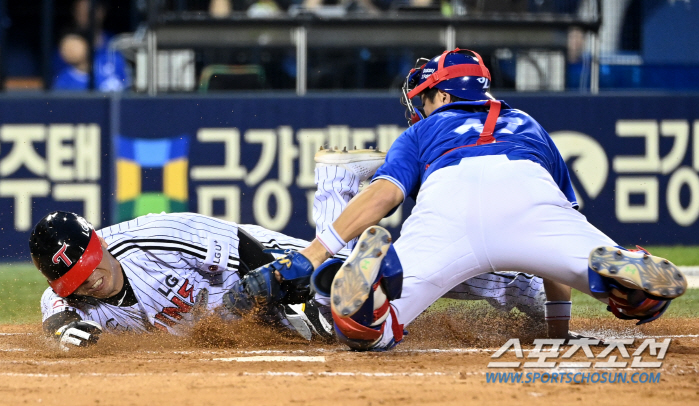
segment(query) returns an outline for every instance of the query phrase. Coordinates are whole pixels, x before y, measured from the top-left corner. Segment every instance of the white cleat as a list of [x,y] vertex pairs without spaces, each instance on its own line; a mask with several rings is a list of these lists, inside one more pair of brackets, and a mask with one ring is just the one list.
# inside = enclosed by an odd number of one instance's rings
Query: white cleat
[[333,149],[326,149],[322,148],[315,154],[314,159],[318,166],[337,166],[342,167],[352,172],[360,178],[360,183],[372,177],[385,161],[386,153],[375,149],[359,149],[347,150],[346,147],[340,150],[336,147]]

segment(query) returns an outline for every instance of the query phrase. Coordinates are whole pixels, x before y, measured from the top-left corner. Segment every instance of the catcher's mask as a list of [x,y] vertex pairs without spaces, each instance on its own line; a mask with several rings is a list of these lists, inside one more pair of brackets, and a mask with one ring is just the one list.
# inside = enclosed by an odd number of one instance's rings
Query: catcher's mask
[[414,104],[413,99],[425,90],[433,88],[439,89],[447,93],[465,100],[495,100],[488,92],[490,86],[491,78],[489,71],[485,66],[479,54],[473,51],[457,49],[450,51],[446,51],[442,54],[429,60],[425,58],[418,59],[413,69],[408,73],[402,88],[401,102],[407,109],[406,114],[409,126],[424,118],[424,112],[419,104]]
[[47,279],[49,284],[60,297],[68,297],[86,280],[100,263],[103,256],[101,244],[93,227],[82,217],[74,213],[58,211],[49,214],[37,223],[33,229],[29,241],[31,256],[35,265]]

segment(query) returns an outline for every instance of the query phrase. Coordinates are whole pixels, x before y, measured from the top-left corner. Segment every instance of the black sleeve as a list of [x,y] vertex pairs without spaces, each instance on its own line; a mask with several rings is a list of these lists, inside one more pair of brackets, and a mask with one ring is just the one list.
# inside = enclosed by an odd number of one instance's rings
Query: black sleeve
[[81,317],[76,312],[71,310],[67,310],[52,315],[46,319],[43,323],[43,329],[46,335],[52,335],[61,327],[75,321],[82,321]]
[[[263,245],[249,234],[239,227],[238,232],[239,243],[238,252],[241,262],[245,264],[249,270],[253,270],[259,267],[274,261],[274,256],[270,253],[265,253]],[[244,276],[242,272],[244,267],[240,267],[241,276]]]

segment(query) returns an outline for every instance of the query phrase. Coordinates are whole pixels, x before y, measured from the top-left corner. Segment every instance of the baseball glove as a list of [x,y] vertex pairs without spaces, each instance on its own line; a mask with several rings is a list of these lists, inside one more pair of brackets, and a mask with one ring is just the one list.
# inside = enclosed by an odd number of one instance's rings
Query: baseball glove
[[246,314],[254,307],[265,309],[278,304],[304,303],[309,296],[310,290],[310,276],[313,271],[313,266],[304,256],[295,251],[287,250],[283,256],[267,265],[258,268],[245,275],[240,282],[224,295],[224,304],[236,314]]

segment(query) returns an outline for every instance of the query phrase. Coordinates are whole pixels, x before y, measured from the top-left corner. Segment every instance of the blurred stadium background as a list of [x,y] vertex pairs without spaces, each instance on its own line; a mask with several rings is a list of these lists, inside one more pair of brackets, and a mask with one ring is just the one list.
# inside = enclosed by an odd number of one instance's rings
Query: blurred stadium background
[[[623,245],[683,246],[684,265],[699,265],[694,259],[699,238],[696,226],[699,209],[699,0],[57,0],[0,0],[0,263],[28,263],[27,231],[45,214],[56,209],[80,212],[98,228],[151,212],[194,211],[244,223],[254,223],[303,238],[312,238],[313,155],[320,145],[388,148],[407,125],[399,98],[401,82],[418,57],[431,57],[456,46],[479,51],[493,75],[492,94],[533,115],[551,134],[572,169],[574,184],[588,219]],[[385,222],[395,233],[412,206],[408,204]]]

